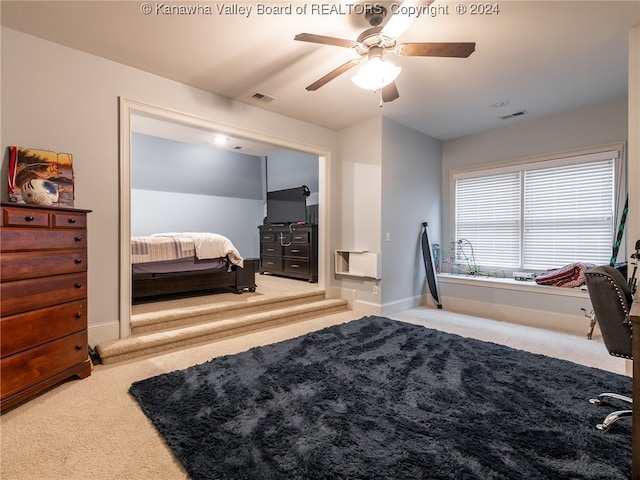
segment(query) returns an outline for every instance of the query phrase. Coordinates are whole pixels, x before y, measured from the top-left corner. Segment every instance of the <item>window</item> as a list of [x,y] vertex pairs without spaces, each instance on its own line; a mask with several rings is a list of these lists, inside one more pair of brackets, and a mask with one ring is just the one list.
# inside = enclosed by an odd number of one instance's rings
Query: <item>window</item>
[[528,270],[541,270],[560,267],[575,262],[609,263],[614,236],[616,160],[620,153],[615,150],[477,171],[454,174],[456,263],[466,263],[466,269],[474,270],[479,266],[485,269]]

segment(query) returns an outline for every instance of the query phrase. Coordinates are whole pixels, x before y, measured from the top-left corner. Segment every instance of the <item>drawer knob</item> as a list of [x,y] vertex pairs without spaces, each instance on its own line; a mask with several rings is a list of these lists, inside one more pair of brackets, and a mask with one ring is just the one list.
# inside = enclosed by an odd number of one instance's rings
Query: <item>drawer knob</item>
[[83,349],[83,345],[76,345],[75,348],[76,351],[81,351]]
[[74,284],[74,286],[76,289],[80,289],[82,286],[82,284],[81,283],[78,283]]
[[75,318],[78,319],[82,318],[82,314],[81,312],[77,312],[75,315]]
[[73,239],[77,242],[81,242],[83,239],[83,237],[81,236],[77,236]]
[[79,265],[80,264],[84,261],[80,258],[78,258],[74,260],[74,263]]
[[69,218],[68,221],[68,223],[73,224],[77,223],[76,222],[76,219],[74,218]]
[[29,215],[25,217],[25,221],[30,222],[34,221],[35,219],[36,218],[31,215]]

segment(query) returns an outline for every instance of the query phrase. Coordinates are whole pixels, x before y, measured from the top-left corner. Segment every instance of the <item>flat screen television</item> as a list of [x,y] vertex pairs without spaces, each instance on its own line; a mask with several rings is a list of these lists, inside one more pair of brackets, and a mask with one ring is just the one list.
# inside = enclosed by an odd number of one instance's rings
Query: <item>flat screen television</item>
[[288,224],[300,222],[306,223],[307,219],[306,198],[309,194],[309,189],[305,186],[282,190],[267,192],[267,224]]

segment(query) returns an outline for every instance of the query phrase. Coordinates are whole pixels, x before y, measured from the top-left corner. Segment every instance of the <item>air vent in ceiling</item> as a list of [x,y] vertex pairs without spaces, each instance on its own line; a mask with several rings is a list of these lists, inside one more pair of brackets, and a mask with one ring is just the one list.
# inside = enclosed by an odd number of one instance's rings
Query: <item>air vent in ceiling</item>
[[271,96],[264,93],[258,92],[254,92],[250,97],[251,99],[259,101],[265,103],[271,103],[275,98]]
[[517,112],[516,112],[506,115],[498,117],[499,119],[504,120],[505,120],[521,116],[525,115],[527,113],[526,110],[522,110]]

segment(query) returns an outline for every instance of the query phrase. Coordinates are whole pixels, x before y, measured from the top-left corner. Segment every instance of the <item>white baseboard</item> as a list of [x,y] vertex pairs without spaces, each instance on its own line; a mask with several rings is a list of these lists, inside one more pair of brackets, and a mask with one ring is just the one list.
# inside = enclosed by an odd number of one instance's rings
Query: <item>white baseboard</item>
[[88,325],[88,342],[90,346],[94,346],[102,342],[119,338],[120,336],[120,327],[118,321],[93,325]]
[[[588,332],[590,321],[586,316],[571,315],[545,310],[539,310],[508,305],[445,296],[442,300],[443,309],[459,313],[487,318],[565,333],[586,336]],[[602,336],[596,326],[593,335],[595,339]]]

